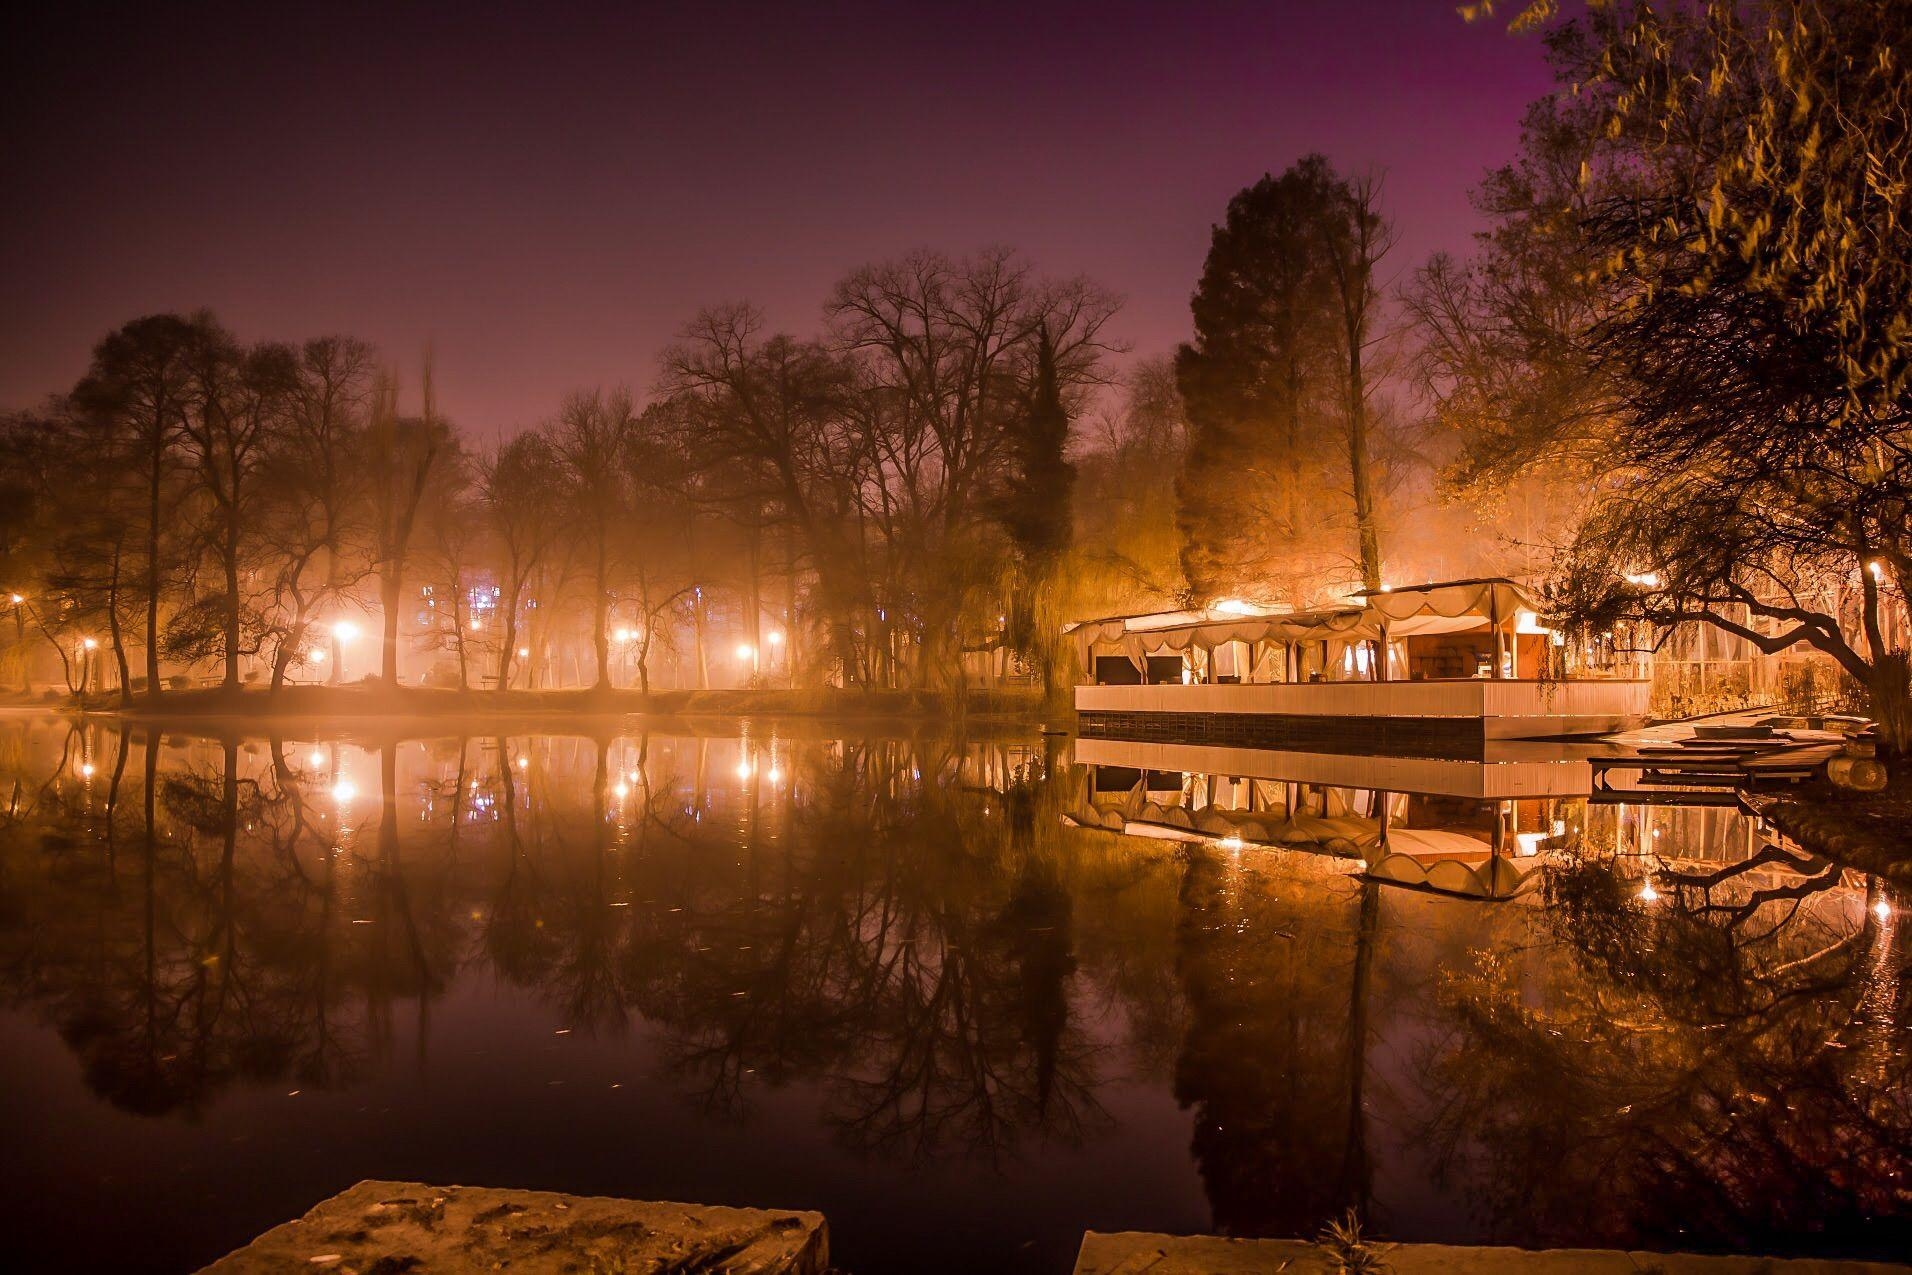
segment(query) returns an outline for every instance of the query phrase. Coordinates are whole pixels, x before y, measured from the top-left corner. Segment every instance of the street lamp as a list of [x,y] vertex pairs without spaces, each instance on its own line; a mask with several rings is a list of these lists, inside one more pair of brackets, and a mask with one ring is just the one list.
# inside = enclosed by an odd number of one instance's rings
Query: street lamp
[[344,648],[358,637],[359,631],[358,626],[349,620],[340,620],[331,626],[333,645],[333,657],[327,681],[327,685],[335,685],[344,677]]

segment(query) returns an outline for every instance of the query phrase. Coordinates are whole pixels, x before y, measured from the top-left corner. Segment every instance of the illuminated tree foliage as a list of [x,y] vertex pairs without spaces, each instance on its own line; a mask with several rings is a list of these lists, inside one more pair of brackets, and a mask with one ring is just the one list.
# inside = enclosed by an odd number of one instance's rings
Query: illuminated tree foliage
[[[1345,582],[1335,563],[1352,558],[1357,576],[1371,588],[1382,583],[1371,401],[1378,383],[1371,360],[1381,299],[1374,271],[1390,244],[1372,184],[1342,179],[1320,155],[1311,155],[1276,178],[1268,177],[1237,194],[1217,228],[1192,305],[1196,339],[1177,353],[1177,376],[1190,419],[1189,449],[1177,486],[1184,572],[1195,598],[1207,601],[1250,585],[1297,605],[1312,602],[1325,584]],[[1321,496],[1335,490],[1347,493],[1356,546],[1353,555],[1337,554],[1335,526],[1342,513]]]
[[[1912,691],[1890,613],[1903,614],[1912,553],[1912,240],[1905,214],[1912,169],[1912,15],[1903,7],[1842,0],[1771,0],[1751,6],[1701,0],[1683,5],[1605,4],[1551,28],[1549,48],[1566,89],[1529,134],[1528,162],[1502,179],[1544,173],[1525,209],[1507,216],[1472,291],[1437,277],[1428,292],[1456,409],[1480,422],[1477,470],[1551,464],[1566,445],[1595,444],[1590,494],[1560,570],[1563,607],[1596,625],[1641,618],[1667,632],[1682,621],[1707,621],[1771,652],[1802,643],[1826,652],[1869,693],[1889,747],[1912,750]],[[1454,339],[1466,315],[1486,313],[1504,349]],[[1571,187],[1559,165],[1576,159]]]

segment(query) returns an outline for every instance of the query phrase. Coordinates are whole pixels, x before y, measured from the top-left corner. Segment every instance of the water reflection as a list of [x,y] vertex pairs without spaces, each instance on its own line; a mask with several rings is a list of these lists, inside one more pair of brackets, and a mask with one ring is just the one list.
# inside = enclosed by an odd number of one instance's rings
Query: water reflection
[[[655,1058],[655,1082],[709,1127],[753,1121],[790,1094],[849,1164],[962,1164],[975,1190],[1034,1165],[1020,1189],[1044,1251],[1066,1252],[1085,1226],[1307,1235],[1350,1206],[1399,1238],[1896,1254],[1909,1236],[1912,1121],[1902,922],[1878,887],[1773,844],[1731,812],[1604,806],[1564,792],[1504,799],[1470,776],[1456,792],[1411,793],[1243,777],[1096,773],[1054,741],[650,735],[630,725],[568,735],[237,737],[22,716],[0,720],[0,998],[58,1034],[97,1097],[123,1112],[180,1120],[261,1087],[349,1093],[399,1069],[427,1078],[463,1073],[433,1020],[460,988],[494,985],[538,1008],[554,1033],[582,1035]],[[1481,903],[1385,884],[1369,871],[1390,830],[1449,834],[1519,862],[1532,885],[1516,902]],[[888,1212],[908,1193],[878,1170],[813,1195],[806,1164],[792,1162],[779,1202]],[[976,1233],[933,1260],[956,1270],[1002,1262],[1010,1237]],[[1096,1160],[1097,1204],[1067,1194],[1072,1158],[1117,1146],[1155,1149]],[[858,1269],[923,1267],[921,1249],[873,1245]],[[179,1252],[214,1254],[246,1235],[200,1233],[180,1217]],[[1184,1113],[1166,1143],[1146,1144],[1153,1094]],[[1177,1175],[1194,1175],[1205,1212],[1178,1213]],[[510,1054],[531,1046],[479,1026],[483,1046]]]

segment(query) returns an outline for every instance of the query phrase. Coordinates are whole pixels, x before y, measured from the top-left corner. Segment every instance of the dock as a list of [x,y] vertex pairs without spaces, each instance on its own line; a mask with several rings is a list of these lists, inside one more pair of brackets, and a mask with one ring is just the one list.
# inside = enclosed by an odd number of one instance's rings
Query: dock
[[1645,1275],[1648,1271],[1664,1275],[1905,1275],[1912,1267],[1889,1263],[1822,1259],[1779,1259],[1751,1256],[1675,1254],[1586,1249],[1529,1250],[1507,1247],[1372,1243],[1363,1246],[1365,1255],[1377,1265],[1361,1267],[1333,1248],[1302,1240],[1248,1240],[1211,1236],[1173,1236],[1135,1232],[1101,1233],[1092,1231],[1085,1234],[1073,1275],[1298,1275],[1338,1275],[1351,1270],[1387,1271],[1392,1275]]
[[725,1273],[729,1275],[822,1275],[829,1270],[828,1229],[820,1213],[692,1205],[528,1191],[366,1180],[322,1202],[301,1217],[278,1227],[204,1268],[200,1275],[239,1275],[296,1270],[332,1275],[505,1269],[542,1275],[581,1271]]

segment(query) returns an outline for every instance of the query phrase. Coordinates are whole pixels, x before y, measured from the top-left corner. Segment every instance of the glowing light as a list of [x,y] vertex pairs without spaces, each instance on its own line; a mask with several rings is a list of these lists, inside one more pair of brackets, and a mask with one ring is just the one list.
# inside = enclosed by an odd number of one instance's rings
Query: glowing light
[[94,765],[90,763],[82,763],[79,767],[79,773],[84,778],[91,778],[96,773],[96,769]]
[[517,656],[520,658],[529,658],[530,652],[529,647],[521,647],[517,649]]
[[1623,577],[1627,583],[1650,589],[1657,589],[1661,587],[1661,578],[1658,572],[1633,572],[1625,573]]
[[1251,604],[1241,599],[1227,598],[1216,602],[1212,608],[1215,612],[1231,615],[1251,615],[1256,613],[1256,608]]
[[354,623],[347,621],[340,621],[333,625],[333,634],[336,640],[343,644],[353,642],[359,636],[359,629]]
[[1875,902],[1872,909],[1877,918],[1881,921],[1885,921],[1891,917],[1893,910],[1889,900],[1882,898]]
[[1868,562],[1867,567],[1869,573],[1875,582],[1882,582],[1884,578],[1884,564],[1881,560],[1875,559]]
[[98,642],[96,638],[88,637],[82,641],[82,647],[87,651],[92,651],[98,649]]
[[1220,849],[1238,853],[1245,847],[1245,843],[1239,835],[1231,833],[1218,839],[1215,844]]
[[739,780],[748,780],[753,773],[754,768],[748,759],[739,762],[735,770],[735,774]]
[[12,593],[10,596],[11,603],[16,606],[21,605],[25,601],[24,596],[18,593]]
[[1649,878],[1642,886],[1637,896],[1642,902],[1650,903],[1658,901],[1659,895]]
[[741,643],[736,646],[735,651],[736,658],[740,661],[747,661],[753,658],[755,654],[755,648],[747,643]]
[[773,647],[781,646],[784,641],[784,634],[779,630],[772,629],[765,635],[765,639],[768,644]]
[[627,643],[635,640],[636,634],[633,629],[626,627],[620,627],[613,632],[612,636],[613,640],[619,643]]
[[307,761],[309,765],[315,768],[323,766],[325,761],[325,756],[323,752],[317,749],[313,749],[308,755]]
[[629,795],[630,790],[628,784],[621,780],[613,786],[612,791],[614,797],[620,801]]
[[349,780],[341,779],[332,787],[331,794],[335,802],[341,806],[350,804],[357,797],[357,791],[355,787]]
[[528,768],[528,757],[519,757],[517,760],[517,764],[520,769]]
[[475,631],[479,630],[482,626],[481,621],[475,617],[469,621],[468,626],[470,630]]
[[324,661],[327,657],[327,651],[323,648],[313,648],[307,652],[307,658],[309,662],[319,663]]
[[782,772],[774,763],[766,773],[766,777],[769,783],[776,786],[782,782]]

